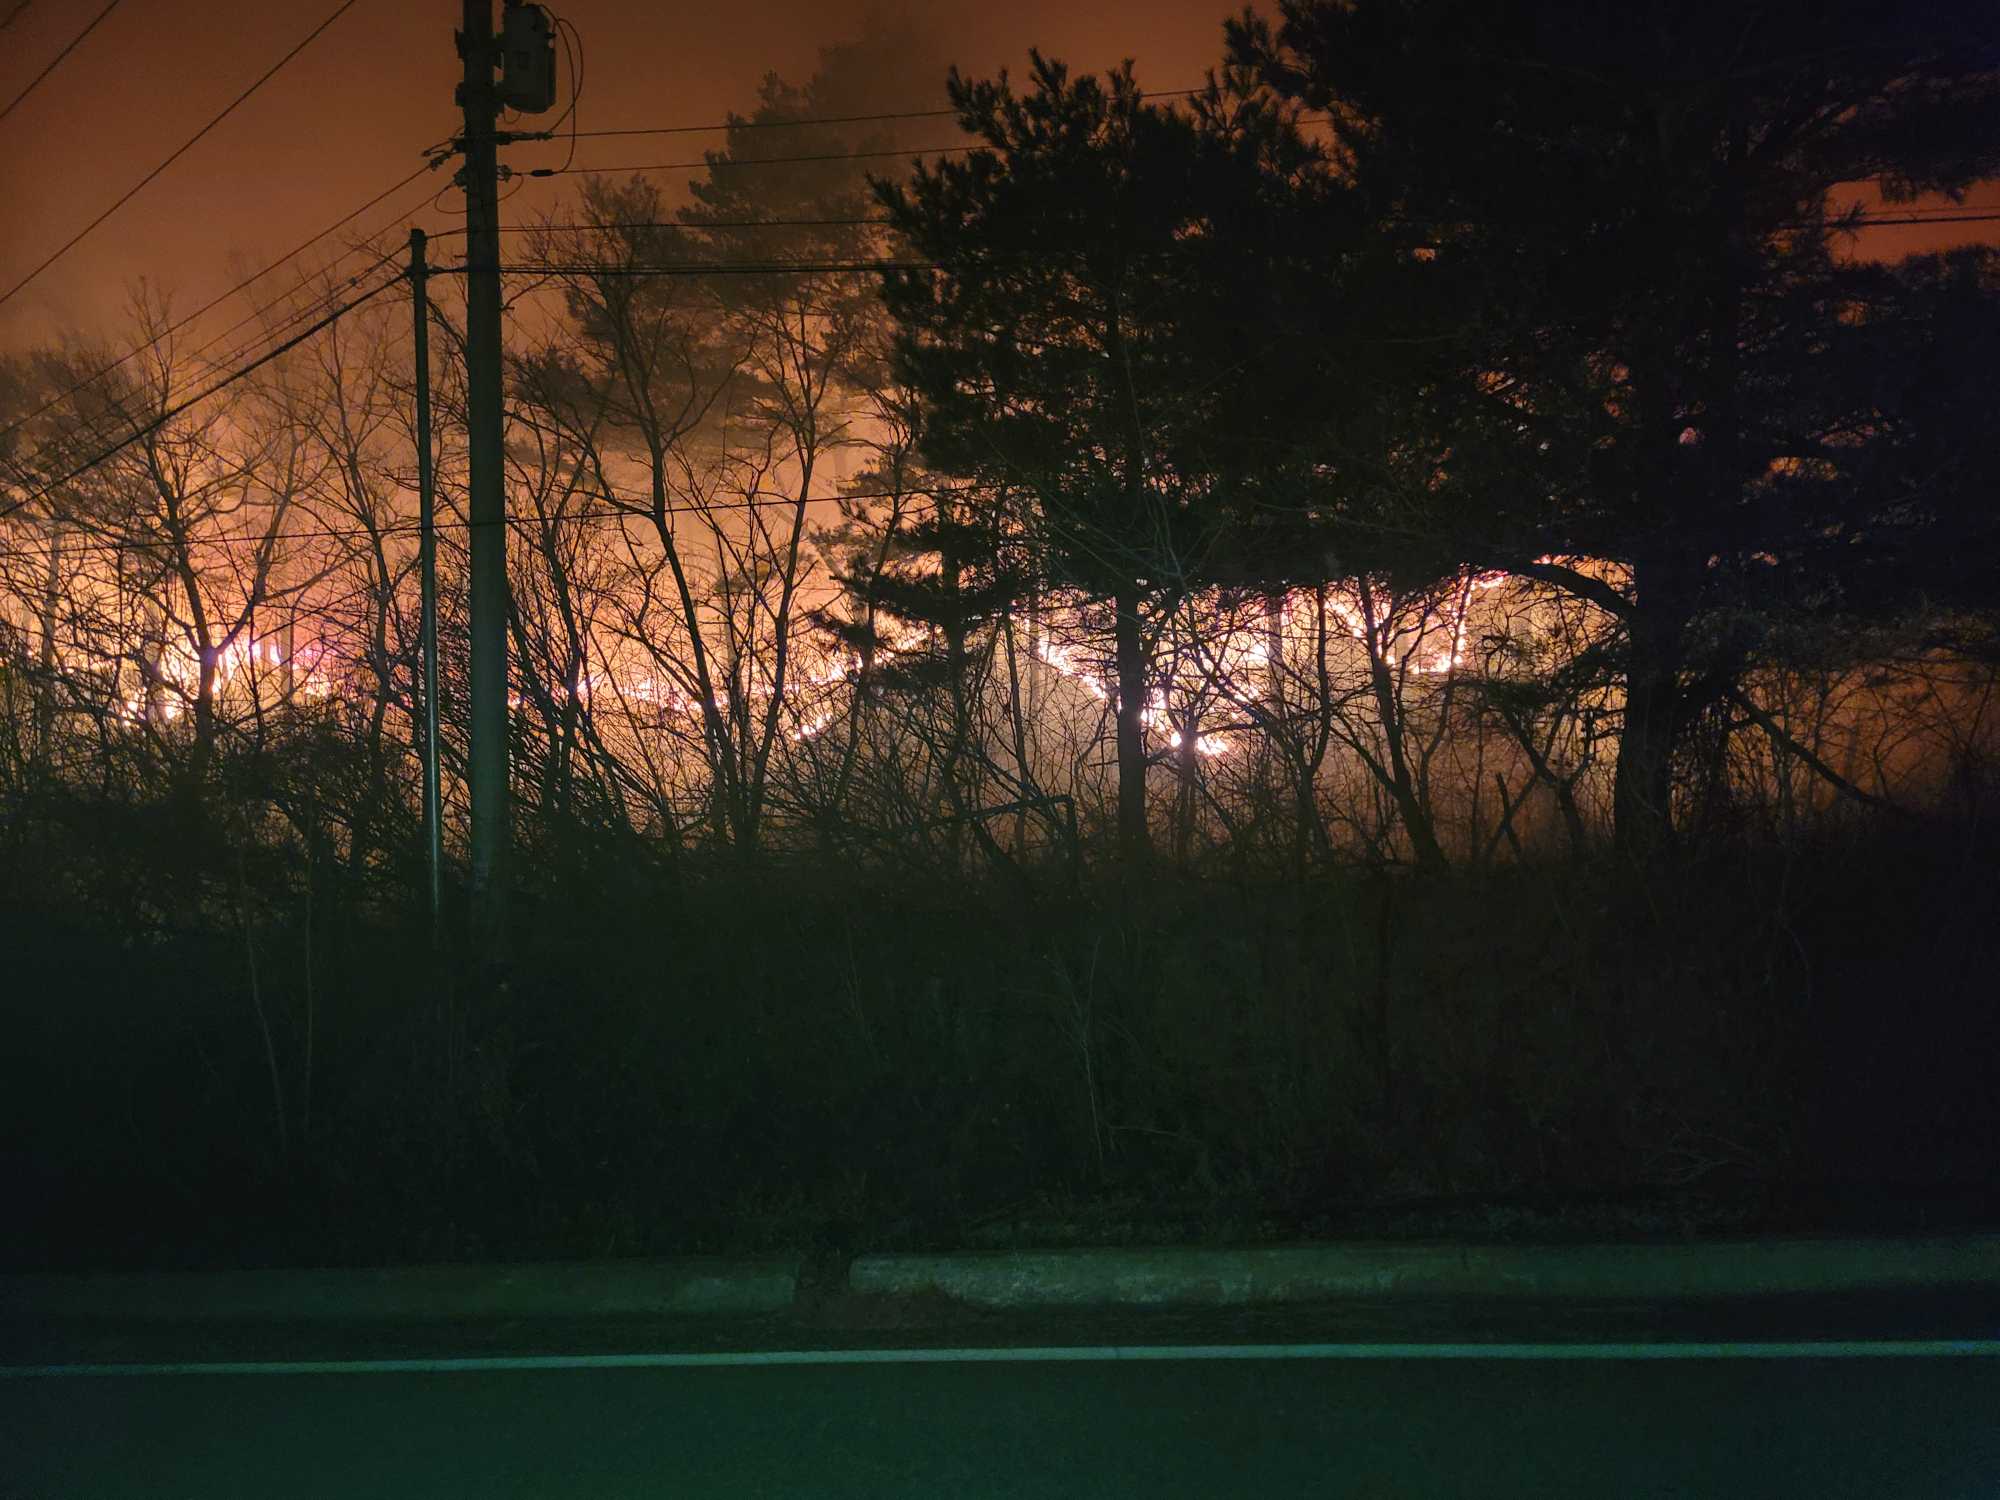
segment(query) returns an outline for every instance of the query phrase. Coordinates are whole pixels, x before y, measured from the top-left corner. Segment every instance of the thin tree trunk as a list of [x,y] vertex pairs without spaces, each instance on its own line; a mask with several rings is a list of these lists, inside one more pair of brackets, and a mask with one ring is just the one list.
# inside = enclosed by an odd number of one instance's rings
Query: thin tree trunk
[[1635,605],[1629,620],[1629,656],[1626,673],[1624,721],[1614,773],[1614,846],[1620,854],[1643,857],[1659,850],[1673,834],[1671,802],[1673,759],[1685,708],[1681,677],[1681,634],[1686,614],[1669,564],[1649,558],[1635,566]]
[[1146,809],[1146,757],[1143,720],[1146,692],[1146,666],[1137,588],[1121,588],[1115,596],[1115,643],[1118,690],[1116,710],[1116,738],[1118,781],[1117,835],[1120,861],[1135,868],[1147,863],[1150,853]]
[[1387,751],[1387,788],[1410,841],[1417,867],[1436,871],[1447,863],[1428,810],[1412,777],[1406,746],[1404,718],[1387,657],[1387,616],[1378,621],[1376,599],[1366,579],[1357,584],[1372,691]]
[[50,531],[48,561],[39,613],[38,672],[39,679],[34,688],[35,714],[34,756],[37,765],[46,769],[54,764],[57,682],[59,663],[56,639],[61,602],[61,556],[62,530],[57,526]]

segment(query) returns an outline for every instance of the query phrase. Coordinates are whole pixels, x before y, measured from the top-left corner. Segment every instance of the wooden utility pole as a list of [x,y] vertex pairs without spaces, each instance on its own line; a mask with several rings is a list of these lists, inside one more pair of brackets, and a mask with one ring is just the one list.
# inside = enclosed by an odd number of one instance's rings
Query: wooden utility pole
[[458,100],[462,107],[466,224],[470,567],[470,647],[469,740],[471,952],[489,961],[503,956],[506,936],[509,757],[507,633],[508,597],[502,446],[501,311],[497,201],[497,121],[499,102],[494,76],[501,59],[494,32],[491,0],[464,0],[459,49],[465,67]]
[[415,418],[419,490],[423,751],[423,804],[427,844],[430,921],[433,947],[438,944],[441,930],[441,874],[442,856],[441,795],[437,669],[437,608],[434,482],[431,432],[426,239],[423,230],[413,227],[410,233],[410,275],[414,316]]

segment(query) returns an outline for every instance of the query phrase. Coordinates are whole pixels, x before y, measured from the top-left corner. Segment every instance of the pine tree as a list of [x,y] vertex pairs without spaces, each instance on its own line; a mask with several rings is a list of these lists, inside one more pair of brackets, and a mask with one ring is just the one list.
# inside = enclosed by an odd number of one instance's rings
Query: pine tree
[[[923,458],[939,472],[969,480],[1024,519],[1045,584],[1109,608],[1115,685],[1120,857],[1136,865],[1148,856],[1144,714],[1152,684],[1150,637],[1176,601],[1240,555],[1251,524],[1257,420],[1242,404],[1245,367],[1270,353],[1247,343],[1271,331],[1259,294],[1238,275],[1260,216],[1292,209],[1282,186],[1312,158],[1282,113],[1213,92],[1200,110],[1169,109],[1147,102],[1129,67],[1097,80],[1035,55],[1029,89],[953,76],[949,87],[963,127],[983,144],[966,155],[920,165],[910,184],[878,184],[878,197],[913,254],[937,267],[891,275],[884,292],[898,326],[896,371],[924,406]],[[930,538],[938,547],[971,543],[981,524],[968,509]]]

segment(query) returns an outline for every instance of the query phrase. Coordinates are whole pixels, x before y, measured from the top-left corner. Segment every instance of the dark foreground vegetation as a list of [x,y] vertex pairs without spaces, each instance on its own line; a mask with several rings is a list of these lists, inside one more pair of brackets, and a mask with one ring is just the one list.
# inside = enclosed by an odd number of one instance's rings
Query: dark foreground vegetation
[[1440,873],[1339,872],[1304,883],[1168,877],[976,890],[809,862],[685,871],[671,882],[575,853],[523,900],[517,957],[502,997],[470,1005],[462,958],[432,968],[425,933],[300,882],[283,907],[237,897],[235,855],[217,848],[209,915],[164,918],[129,829],[104,828],[103,860],[14,867],[6,895],[5,1258],[11,1265],[197,1266],[628,1254],[1333,1233],[1636,1233],[1994,1222],[2000,1060],[1991,978],[2000,959],[2000,886],[1977,828],[1902,824],[1795,843],[1723,842],[1647,871],[1588,859]]

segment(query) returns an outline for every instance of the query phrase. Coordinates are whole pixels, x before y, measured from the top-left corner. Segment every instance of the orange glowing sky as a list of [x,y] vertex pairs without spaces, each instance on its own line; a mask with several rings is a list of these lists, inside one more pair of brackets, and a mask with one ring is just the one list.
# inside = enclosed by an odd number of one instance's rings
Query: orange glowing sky
[[[422,148],[454,131],[458,0],[363,0],[178,163],[0,311],[0,349],[71,327],[108,333],[138,277],[172,289],[177,310],[190,311],[239,279],[228,268],[258,269],[419,165]],[[4,290],[123,193],[319,23],[337,0],[125,0],[0,128],[0,290]],[[758,81],[767,70],[804,83],[822,45],[856,35],[877,0],[756,0],[680,5],[634,0],[560,0],[553,6],[582,32],[587,68],[581,123],[588,128],[708,123],[753,107]],[[1063,0],[997,0],[989,5],[909,6],[939,36],[941,54],[976,74],[1024,67],[1030,45],[1092,71],[1135,56],[1142,81],[1160,90],[1195,84],[1220,55],[1227,0],[1128,0],[1114,5]],[[14,96],[102,8],[105,0],[30,0],[0,36],[0,104]],[[692,159],[714,139],[681,137],[664,153],[659,142],[584,142],[578,164]],[[405,200],[420,206],[412,221],[434,230],[463,222],[454,204],[430,209],[420,182],[359,222],[372,230]],[[554,205],[579,179],[532,181],[510,207],[510,215]],[[942,77],[906,80],[884,109],[943,103]],[[517,166],[558,165],[562,148],[526,145],[508,153]],[[939,144],[956,139],[955,126],[938,121]],[[246,310],[235,306],[210,316],[225,322]],[[21,0],[0,0],[1,21]]]
[[[164,175],[0,310],[0,348],[14,348],[64,329],[111,335],[140,277],[168,290],[183,314],[332,222],[419,164],[421,148],[453,131],[457,0],[361,0],[323,36]],[[306,34],[333,8],[334,0],[125,0],[0,127],[0,290],[4,290],[125,191]],[[752,106],[758,79],[769,69],[803,82],[821,45],[857,34],[872,0],[743,0],[688,6],[634,0],[563,0],[555,7],[582,31],[588,68],[581,120],[586,128],[706,123]],[[1142,82],[1158,90],[1192,85],[1219,56],[1227,0],[993,0],[993,4],[910,6],[939,35],[941,53],[975,74],[1022,67],[1029,45],[1093,71],[1134,55]],[[12,98],[103,6],[103,0],[0,0],[0,101]],[[1871,230],[1870,250],[1887,255],[1994,237],[1997,224]],[[436,230],[462,222],[454,202],[433,208],[419,182],[354,225],[371,230],[398,216]],[[660,142],[585,142],[578,164],[691,159],[708,139],[681,137],[662,155]],[[573,192],[577,178],[530,182],[508,212],[525,217]],[[905,79],[885,109],[941,103],[941,79]],[[509,152],[516,166],[555,165],[560,146],[521,146]],[[242,303],[217,309],[204,324],[218,328],[247,309]],[[281,274],[255,289],[266,299],[284,286]],[[952,142],[956,129],[939,120],[937,142]]]

